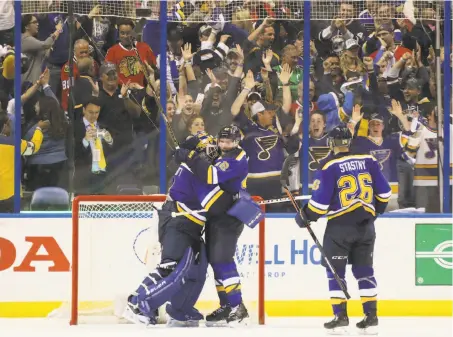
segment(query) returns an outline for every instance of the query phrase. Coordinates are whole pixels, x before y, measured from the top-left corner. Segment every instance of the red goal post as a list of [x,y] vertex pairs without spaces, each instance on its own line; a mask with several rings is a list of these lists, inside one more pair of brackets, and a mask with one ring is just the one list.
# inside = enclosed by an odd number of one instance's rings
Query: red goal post
[[[134,215],[142,219],[140,212],[145,212],[142,207],[137,205],[147,205],[152,206],[153,203],[163,203],[166,199],[166,195],[82,195],[74,198],[72,212],[72,277],[70,315],[70,325],[77,325],[79,322],[79,314],[81,314],[79,307],[80,287],[81,279],[79,279],[80,273],[81,253],[80,248],[81,234],[81,218],[104,219],[134,219]],[[257,312],[250,314],[255,314],[259,325],[265,323],[265,219],[263,219],[257,227],[252,231],[257,231],[258,258],[257,263],[258,267],[257,276],[258,289],[257,294]],[[252,197],[257,202],[263,200],[261,197]],[[260,205],[264,213],[265,211],[265,205]],[[207,285],[213,288],[215,284],[209,284]],[[130,291],[134,289],[122,289],[125,291]],[[122,272],[128,274],[127,269]],[[146,212],[153,212],[151,209]]]

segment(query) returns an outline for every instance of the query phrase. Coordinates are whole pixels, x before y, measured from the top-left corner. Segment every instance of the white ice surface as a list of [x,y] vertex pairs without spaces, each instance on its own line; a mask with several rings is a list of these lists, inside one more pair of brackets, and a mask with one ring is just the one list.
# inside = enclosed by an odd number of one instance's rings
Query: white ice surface
[[[81,324],[77,326],[70,326],[65,320],[45,319],[0,319],[0,336],[11,337],[91,337],[114,337],[118,336],[131,337],[212,337],[240,337],[244,336],[257,337],[314,337],[327,335],[321,324],[329,319],[322,316],[322,318],[269,318],[265,326],[252,325],[244,328],[207,328],[203,327],[197,328],[167,328],[161,325],[149,328],[130,324]],[[453,318],[443,317],[435,318],[416,317],[414,318],[380,318],[379,331],[379,337],[453,337]],[[361,319],[353,316],[350,320],[350,336],[360,336],[355,329],[355,323]]]

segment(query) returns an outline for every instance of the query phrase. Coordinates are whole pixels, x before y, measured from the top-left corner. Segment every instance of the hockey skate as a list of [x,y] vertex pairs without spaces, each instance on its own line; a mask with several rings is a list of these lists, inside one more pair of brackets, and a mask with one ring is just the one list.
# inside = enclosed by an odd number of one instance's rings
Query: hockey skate
[[167,327],[199,327],[199,321],[204,319],[203,315],[196,309],[194,308],[188,313],[183,313],[180,311],[173,309],[172,305],[169,302],[166,306],[167,318]]
[[248,325],[249,321],[249,315],[247,310],[244,304],[240,303],[238,306],[231,308],[231,311],[229,315],[226,319],[226,321],[230,327],[234,327],[240,325]]
[[373,313],[369,313],[365,316],[363,320],[357,323],[356,326],[359,330],[359,333],[365,335],[377,335],[378,333],[378,318],[375,312]]
[[133,304],[132,300],[131,302],[132,294],[128,299],[126,307],[122,316],[124,319],[132,323],[146,326],[151,324],[153,325],[157,324],[157,316],[155,317],[150,317],[146,316],[140,311],[139,306],[138,304]]
[[324,327],[327,331],[329,334],[336,335],[341,335],[348,334],[348,332],[347,328],[349,325],[349,320],[347,315],[346,312],[341,312],[335,316],[333,320],[326,323],[324,323]]
[[226,321],[231,312],[231,307],[228,305],[223,305],[217,309],[210,314],[206,316],[206,323],[205,323],[207,327],[218,327],[227,326],[227,321]]

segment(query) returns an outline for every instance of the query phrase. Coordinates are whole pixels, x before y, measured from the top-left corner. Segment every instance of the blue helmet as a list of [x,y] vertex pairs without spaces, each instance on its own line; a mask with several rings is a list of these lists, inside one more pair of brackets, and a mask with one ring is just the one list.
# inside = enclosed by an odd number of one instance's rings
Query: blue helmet
[[328,138],[329,146],[332,150],[335,147],[344,146],[349,147],[351,143],[353,136],[350,131],[346,126],[340,125],[331,130],[328,134]]

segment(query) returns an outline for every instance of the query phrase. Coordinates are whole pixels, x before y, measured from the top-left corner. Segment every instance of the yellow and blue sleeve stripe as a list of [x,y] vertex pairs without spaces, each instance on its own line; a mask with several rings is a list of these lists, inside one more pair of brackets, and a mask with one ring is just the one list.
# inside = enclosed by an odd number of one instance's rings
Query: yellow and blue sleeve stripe
[[310,200],[308,204],[308,209],[317,214],[322,215],[326,214],[328,211],[329,205],[326,205],[318,203],[313,200]]

